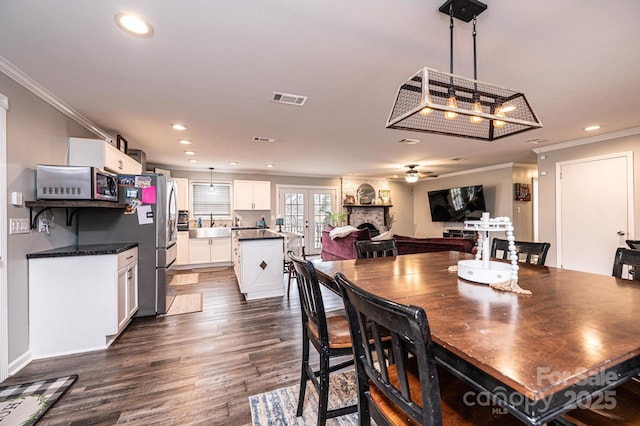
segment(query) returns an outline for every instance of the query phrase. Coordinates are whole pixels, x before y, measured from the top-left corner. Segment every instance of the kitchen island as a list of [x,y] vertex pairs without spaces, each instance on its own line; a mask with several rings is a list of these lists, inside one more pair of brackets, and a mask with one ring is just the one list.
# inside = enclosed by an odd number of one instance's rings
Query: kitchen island
[[253,229],[249,230],[233,230],[233,256],[234,268],[240,289],[246,300],[283,296],[284,292],[283,267],[284,263],[284,236],[268,229]]
[[75,245],[28,254],[29,272],[29,312],[30,350],[34,359],[105,349],[111,344],[124,329],[138,309],[138,243],[116,244]]

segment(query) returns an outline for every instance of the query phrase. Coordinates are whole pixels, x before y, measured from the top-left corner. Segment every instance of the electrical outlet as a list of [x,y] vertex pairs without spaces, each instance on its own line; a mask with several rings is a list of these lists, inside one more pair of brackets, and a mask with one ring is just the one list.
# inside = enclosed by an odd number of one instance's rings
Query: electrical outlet
[[26,234],[30,233],[30,226],[29,219],[9,218],[10,223],[9,232],[10,235],[17,234]]

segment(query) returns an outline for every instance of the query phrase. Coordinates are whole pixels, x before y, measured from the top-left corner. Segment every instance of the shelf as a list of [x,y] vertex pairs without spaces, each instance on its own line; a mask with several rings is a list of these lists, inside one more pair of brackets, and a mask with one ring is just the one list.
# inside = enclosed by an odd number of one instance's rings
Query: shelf
[[[70,227],[73,217],[77,212],[79,208],[116,208],[123,209],[127,206],[123,203],[106,201],[90,200],[37,200],[35,201],[26,201],[24,205],[30,209],[30,225],[31,229],[36,229],[39,216],[44,212],[53,208],[62,208],[66,209],[66,225]],[[33,209],[41,209],[33,216]],[[70,214],[69,209],[73,209]]]

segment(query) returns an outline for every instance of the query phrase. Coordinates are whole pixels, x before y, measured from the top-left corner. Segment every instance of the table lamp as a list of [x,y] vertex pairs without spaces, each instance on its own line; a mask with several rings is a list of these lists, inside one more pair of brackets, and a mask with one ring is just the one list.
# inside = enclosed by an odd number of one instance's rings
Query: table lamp
[[282,228],[281,230],[282,225],[284,225],[284,219],[282,218],[277,218],[276,221],[276,225],[279,227],[278,232],[282,232]]

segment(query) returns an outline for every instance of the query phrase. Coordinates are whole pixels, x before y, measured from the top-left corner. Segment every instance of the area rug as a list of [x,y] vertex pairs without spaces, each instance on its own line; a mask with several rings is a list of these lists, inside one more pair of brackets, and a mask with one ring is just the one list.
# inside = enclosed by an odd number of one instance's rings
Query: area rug
[[172,286],[186,285],[195,284],[199,284],[199,273],[190,273],[178,274],[174,276],[170,284]]
[[28,383],[0,387],[0,424],[4,426],[34,425],[55,402],[68,390],[78,377],[77,375],[72,375],[59,378],[51,379]]
[[197,293],[188,293],[180,294],[176,295],[168,311],[164,316],[170,316],[198,312],[202,311],[203,307],[203,295],[202,291]]
[[[296,411],[299,392],[299,384],[256,395],[249,397],[253,426],[268,426],[277,425],[288,426],[293,425],[300,426],[317,424],[318,395],[313,385],[308,381],[304,405],[303,415],[296,418]],[[357,403],[357,390],[354,369],[340,373],[335,373],[330,376],[329,399],[328,404],[330,409],[339,408]],[[344,426],[358,425],[358,415],[355,413],[327,420],[327,426]]]

